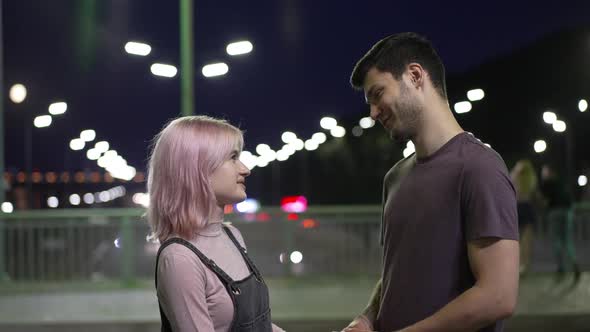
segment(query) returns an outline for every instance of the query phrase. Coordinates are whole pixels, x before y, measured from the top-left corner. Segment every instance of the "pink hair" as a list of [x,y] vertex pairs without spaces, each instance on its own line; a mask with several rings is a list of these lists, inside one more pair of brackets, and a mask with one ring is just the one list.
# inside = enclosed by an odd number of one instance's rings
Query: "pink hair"
[[147,217],[153,232],[152,236],[162,241],[174,234],[187,239],[192,238],[197,231],[207,226],[217,205],[216,199],[210,184],[210,176],[216,168],[220,166],[233,150],[241,151],[243,144],[243,135],[240,130],[225,121],[205,116],[187,116],[173,120],[154,138],[155,142],[149,162],[148,189],[150,203],[147,212]]

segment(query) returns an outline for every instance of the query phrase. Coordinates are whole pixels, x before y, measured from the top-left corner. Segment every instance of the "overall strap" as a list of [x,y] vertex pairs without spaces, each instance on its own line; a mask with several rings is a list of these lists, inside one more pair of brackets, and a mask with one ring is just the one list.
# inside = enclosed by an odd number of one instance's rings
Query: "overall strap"
[[193,245],[189,242],[181,238],[170,238],[163,243],[159,249],[157,258],[156,263],[156,275],[155,279],[157,288],[157,266],[160,254],[163,249],[172,243],[176,243],[184,246],[189,249],[210,269],[224,282],[224,284],[230,285],[234,285],[234,280],[221,269],[217,265],[214,261],[208,258],[200,251]]
[[253,262],[249,257],[247,254],[247,250],[241,246],[231,231],[228,227],[224,225],[223,229],[234,244],[237,247],[245,261],[246,261],[247,265],[251,272],[255,275],[258,280],[262,280],[262,278],[261,274]]

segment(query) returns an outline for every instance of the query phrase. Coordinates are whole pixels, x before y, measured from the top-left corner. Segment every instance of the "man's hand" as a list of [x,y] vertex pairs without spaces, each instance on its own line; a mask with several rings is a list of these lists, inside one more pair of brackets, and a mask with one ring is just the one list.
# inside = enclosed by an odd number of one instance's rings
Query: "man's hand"
[[368,332],[373,331],[373,327],[370,321],[363,315],[359,315],[361,316],[356,317],[349,325],[342,330],[342,332]]

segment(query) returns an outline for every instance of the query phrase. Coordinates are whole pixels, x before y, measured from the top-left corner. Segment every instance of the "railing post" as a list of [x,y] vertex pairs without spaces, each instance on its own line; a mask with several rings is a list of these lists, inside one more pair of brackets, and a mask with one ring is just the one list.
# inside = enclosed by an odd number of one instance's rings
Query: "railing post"
[[135,282],[135,244],[133,224],[128,216],[122,218],[121,232],[122,234],[121,238],[122,256],[121,265],[122,276],[122,280],[125,286],[132,286]]
[[9,280],[8,274],[6,268],[6,262],[5,241],[5,220],[4,220],[0,218],[0,282],[7,281]]

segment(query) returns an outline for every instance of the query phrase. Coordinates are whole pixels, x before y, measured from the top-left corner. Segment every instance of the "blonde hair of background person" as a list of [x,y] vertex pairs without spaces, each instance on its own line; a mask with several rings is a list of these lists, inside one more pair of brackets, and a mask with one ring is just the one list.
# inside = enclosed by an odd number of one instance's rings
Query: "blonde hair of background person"
[[246,198],[245,179],[251,172],[239,159],[243,144],[243,133],[226,121],[204,116],[188,116],[173,120],[157,135],[149,163],[148,190],[150,203],[147,215],[155,238],[161,242],[156,261],[156,272],[155,279],[163,331],[198,331],[202,332],[249,331],[274,332],[283,330],[271,323],[268,289],[260,273],[247,254],[241,233],[234,227],[223,222],[225,205],[238,203]]
[[510,173],[511,178],[515,186],[516,193],[517,197],[517,201],[529,201],[535,198],[532,196],[535,195],[537,191],[538,187],[538,178],[535,170],[531,161],[526,159],[524,160],[519,160],[512,169]]
[[520,233],[520,273],[523,274],[529,269],[534,238],[534,227],[537,219],[536,214],[535,203],[540,200],[538,188],[538,177],[531,161],[526,159],[518,161],[513,168],[510,173],[511,178],[515,187],[518,206],[519,223]]

